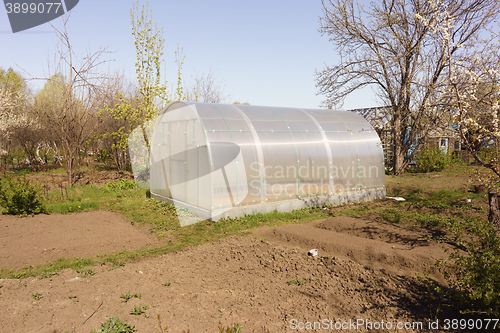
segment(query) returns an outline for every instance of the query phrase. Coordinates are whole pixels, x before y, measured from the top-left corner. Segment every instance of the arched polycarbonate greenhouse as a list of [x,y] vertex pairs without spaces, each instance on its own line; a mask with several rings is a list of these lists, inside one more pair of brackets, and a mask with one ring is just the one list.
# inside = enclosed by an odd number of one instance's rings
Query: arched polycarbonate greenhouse
[[150,188],[152,197],[175,204],[182,225],[194,223],[195,219],[182,219],[182,206],[197,214],[200,220],[240,216],[257,212],[286,211],[321,204],[338,204],[371,200],[385,197],[383,150],[378,135],[369,123],[359,115],[346,111],[217,104],[174,102],[166,107],[157,118],[150,139]]

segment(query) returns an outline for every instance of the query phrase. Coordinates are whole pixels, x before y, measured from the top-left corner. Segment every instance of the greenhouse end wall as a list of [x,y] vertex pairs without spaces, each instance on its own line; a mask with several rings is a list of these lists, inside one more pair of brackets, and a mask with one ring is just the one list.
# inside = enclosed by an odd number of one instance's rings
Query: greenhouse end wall
[[[206,219],[215,220],[260,212],[265,213],[276,210],[285,212],[301,208],[326,204],[337,205],[385,198],[384,165],[382,145],[376,132],[366,120],[357,114],[345,111],[268,107],[259,106],[174,102],[165,108],[156,119],[152,135],[150,158],[150,190],[154,198],[171,202],[177,207],[184,207],[196,213],[199,218],[180,218],[182,226]],[[189,216],[178,209],[178,215]]]

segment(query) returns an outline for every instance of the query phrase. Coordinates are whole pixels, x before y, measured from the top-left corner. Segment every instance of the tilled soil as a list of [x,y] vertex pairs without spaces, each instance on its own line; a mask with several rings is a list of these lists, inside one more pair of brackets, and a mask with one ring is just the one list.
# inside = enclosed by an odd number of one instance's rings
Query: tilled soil
[[[85,277],[71,269],[61,271],[58,276],[42,279],[0,280],[0,327],[2,332],[89,332],[110,316],[120,314],[120,318],[129,322],[140,332],[159,332],[157,315],[161,316],[163,326],[169,325],[169,332],[219,332],[218,325],[231,326],[236,323],[244,327],[240,332],[321,332],[325,331],[362,332],[386,331],[389,325],[397,332],[427,332],[429,318],[437,314],[449,316],[424,281],[415,277],[416,272],[425,273],[443,283],[442,276],[432,266],[436,260],[445,256],[442,246],[425,240],[429,232],[421,229],[343,216],[305,224],[262,228],[245,237],[233,237],[119,267],[104,266],[94,267],[95,275]],[[3,245],[1,268],[11,268],[53,259],[59,255],[81,257],[122,250],[125,244],[132,244],[137,248],[156,245],[142,229],[129,224],[123,216],[106,212],[76,214],[33,217],[30,222],[44,227],[28,227],[21,218],[11,222],[0,216],[0,227],[10,231],[9,244]],[[60,251],[53,257],[45,255],[47,246],[40,243],[51,234],[60,236],[47,242]],[[77,224],[94,231],[86,236],[84,230],[70,227],[72,219],[79,219]],[[317,258],[306,255],[311,247],[320,250]],[[128,292],[141,298],[132,298],[126,303],[122,297]],[[138,315],[130,314],[139,305],[145,313]],[[104,228],[111,224],[116,232],[111,235]],[[95,240],[102,235],[107,235],[106,239]],[[398,324],[407,328],[396,330]]]
[[83,213],[40,215],[21,218],[14,216],[0,215],[0,268],[20,268],[28,266],[41,264],[56,260],[61,257],[67,258],[92,257],[102,254],[127,250],[137,250],[146,246],[153,246],[162,244],[157,237],[151,234],[146,227],[139,227],[132,225],[129,219],[122,215],[113,212],[99,211]]

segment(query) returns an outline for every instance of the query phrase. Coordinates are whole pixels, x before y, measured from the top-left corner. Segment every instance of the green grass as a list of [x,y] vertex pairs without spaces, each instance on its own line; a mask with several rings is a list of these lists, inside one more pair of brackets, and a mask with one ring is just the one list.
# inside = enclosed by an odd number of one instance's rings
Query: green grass
[[445,225],[450,222],[451,218],[443,216],[438,214],[432,213],[421,213],[414,211],[410,211],[400,210],[393,208],[389,208],[382,211],[380,216],[384,220],[389,222],[398,224],[402,223],[414,225],[435,229],[440,229]]
[[85,268],[86,269],[77,270],[77,273],[81,274],[83,274],[79,276],[81,277],[89,277],[95,275],[96,273],[93,269]]
[[65,214],[79,212],[85,212],[99,210],[100,206],[98,202],[94,201],[74,201],[70,202],[52,203],[49,208],[49,213],[56,213]]
[[417,207],[425,207],[429,208],[442,209],[447,208],[451,206],[458,200],[463,199],[486,200],[483,194],[478,194],[470,192],[465,193],[459,190],[442,190],[431,192],[430,194],[424,193],[423,189],[419,189],[414,191],[409,194],[404,196],[407,202]]
[[34,266],[28,266],[18,270],[5,268],[0,269],[0,278],[10,278],[21,279],[29,277],[36,276],[48,277],[52,276],[59,271],[70,268],[76,271],[84,269],[86,267],[95,265],[97,263],[95,259],[89,258],[79,258],[67,259],[62,257],[52,262],[46,264]]
[[464,190],[469,188],[471,184],[470,181],[473,167],[457,163],[453,163],[451,166],[440,172],[423,173],[413,172],[408,172],[402,175],[397,176],[391,175],[386,175],[385,180],[388,196],[404,196],[416,190],[420,190],[426,193],[437,192],[444,189],[449,190]]
[[66,174],[66,169],[62,167],[59,168],[50,170],[36,172],[32,174]]
[[[458,189],[453,190],[443,189],[435,191],[427,191],[422,188],[417,188],[402,196],[407,200],[397,204],[393,207],[380,210],[380,219],[393,223],[402,223],[420,226],[433,229],[440,229],[449,224],[465,217],[465,213],[474,213],[485,214],[486,210],[482,207],[471,203],[466,203],[466,199],[485,202],[487,199],[483,193],[476,194],[471,191],[465,192]],[[427,208],[428,212],[416,211],[421,208]]]
[[[350,205],[355,207],[349,209],[336,211],[331,213],[330,212],[330,216],[357,216],[361,215],[366,214],[373,211],[379,210],[379,208],[370,206],[365,204],[354,204]],[[357,205],[361,205],[362,206],[357,206]]]
[[[244,235],[251,229],[266,225],[280,225],[311,221],[327,217],[328,213],[318,208],[304,209],[288,213],[275,211],[268,214],[260,214],[250,215],[239,218],[220,220],[216,223],[205,221],[189,226],[181,228],[177,219],[173,214],[175,210],[167,204],[145,199],[145,189],[133,189],[122,192],[121,198],[117,198],[118,193],[99,191],[99,187],[82,188],[78,187],[69,191],[69,196],[77,194],[83,195],[90,194],[92,199],[100,202],[101,208],[106,206],[109,210],[119,212],[130,218],[134,223],[148,225],[153,232],[161,235],[165,231],[171,230],[176,241],[170,241],[165,245],[153,248],[146,247],[135,251],[125,251],[107,254],[92,258],[79,258],[71,259],[61,258],[51,263],[35,266],[31,266],[16,270],[12,269],[0,269],[0,278],[15,278],[20,279],[32,276],[50,276],[61,270],[69,268],[81,272],[84,268],[98,264],[105,264],[114,267],[120,266],[129,261],[134,261],[146,257],[157,256],[180,250],[187,247],[218,240],[231,235]],[[50,210],[55,208],[58,204],[54,203],[49,205]]]

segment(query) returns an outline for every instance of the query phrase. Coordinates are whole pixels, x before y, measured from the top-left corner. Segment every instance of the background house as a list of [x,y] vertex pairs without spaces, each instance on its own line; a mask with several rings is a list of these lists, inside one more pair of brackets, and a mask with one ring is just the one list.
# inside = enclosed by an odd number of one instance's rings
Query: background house
[[[364,117],[374,128],[377,132],[382,143],[383,147],[385,163],[386,168],[391,168],[393,163],[393,151],[392,132],[390,128],[390,119],[391,121],[390,107],[386,106],[382,107],[378,107],[355,109],[347,110],[356,113]],[[444,152],[452,154],[456,156],[462,156],[463,154],[461,141],[459,137],[458,128],[456,125],[450,125],[443,128],[439,128],[432,131],[425,137],[419,137],[417,134],[417,140],[423,140],[425,148],[438,147]],[[410,147],[410,154],[416,147],[416,141],[411,149]]]

